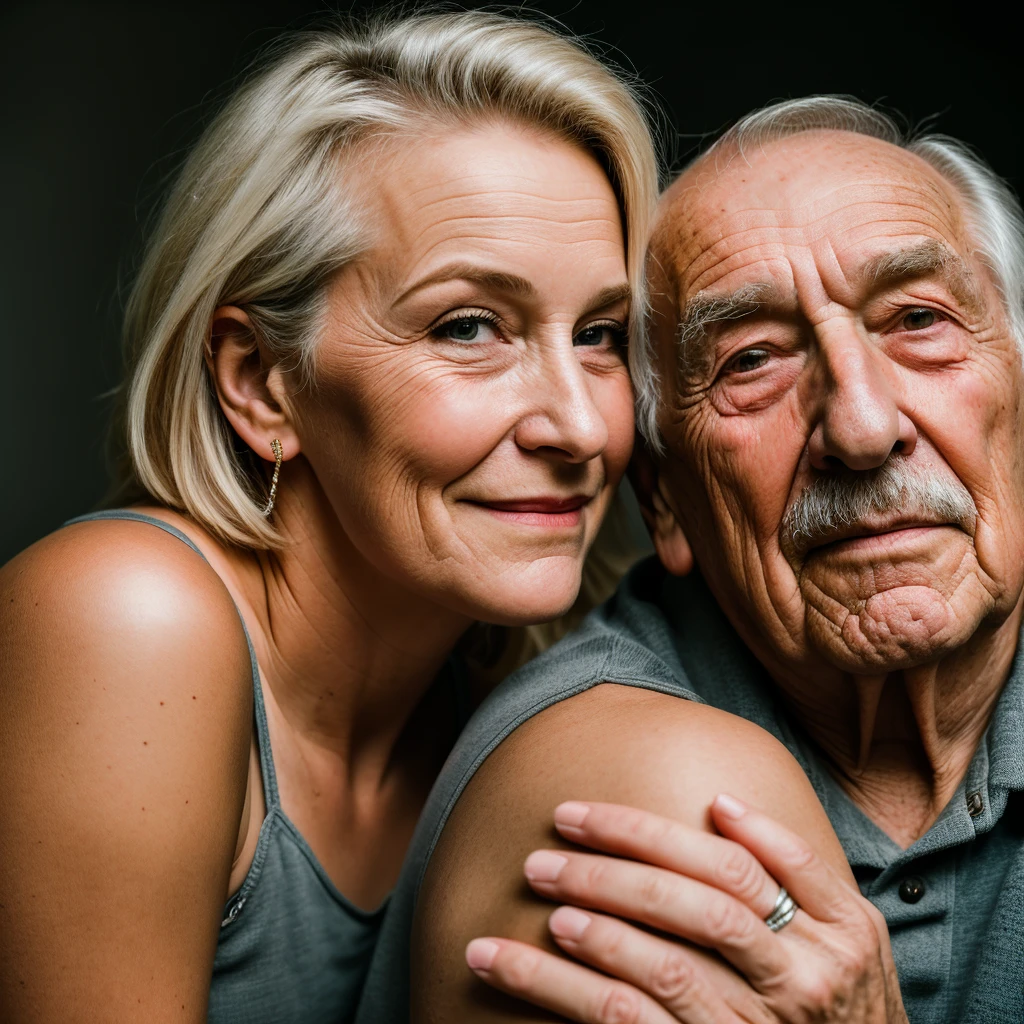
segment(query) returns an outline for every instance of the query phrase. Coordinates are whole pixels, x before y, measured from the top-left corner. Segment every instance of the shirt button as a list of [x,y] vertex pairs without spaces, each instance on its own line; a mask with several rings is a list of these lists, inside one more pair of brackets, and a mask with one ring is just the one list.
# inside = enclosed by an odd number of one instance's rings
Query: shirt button
[[979,816],[984,810],[984,802],[982,797],[980,791],[974,791],[967,795],[967,807],[969,814],[972,818]]
[[925,883],[920,877],[910,877],[905,879],[901,882],[898,890],[901,900],[906,903],[911,904],[917,903],[921,899],[925,893]]

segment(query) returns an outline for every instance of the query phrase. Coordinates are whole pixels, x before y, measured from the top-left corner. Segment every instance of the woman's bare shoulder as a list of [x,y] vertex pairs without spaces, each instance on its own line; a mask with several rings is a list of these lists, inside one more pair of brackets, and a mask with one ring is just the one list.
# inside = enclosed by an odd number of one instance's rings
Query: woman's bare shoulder
[[249,715],[251,707],[250,663],[243,631],[232,598],[216,573],[196,552],[167,532],[137,521],[99,520],[70,525],[40,540],[0,569],[0,688],[8,715],[24,701],[37,710],[49,707],[59,721],[70,706],[108,710],[112,722],[124,720],[114,709],[132,708],[135,719],[161,721],[181,712],[193,714],[202,703],[204,717],[227,724]]
[[717,793],[730,792],[798,831],[829,854],[845,860],[806,775],[784,745],[758,725],[720,709],[651,690],[611,683],[598,686],[545,710],[519,728],[497,748],[470,784],[486,801],[493,786],[514,790],[516,801],[548,815],[562,799],[588,799],[628,804],[677,818],[694,827],[709,828],[709,807]]
[[0,592],[7,637],[21,647],[37,642],[56,643],[69,653],[77,637],[89,647],[101,647],[108,638],[120,649],[138,639],[152,640],[154,633],[173,631],[184,638],[193,630],[220,638],[215,646],[233,653],[245,646],[240,621],[224,582],[204,559],[181,540],[150,524],[131,520],[92,520],[69,525],[39,540],[0,569]]
[[[67,978],[84,1005],[97,1005],[113,991],[126,1006],[156,996],[202,1007],[244,798],[252,716],[249,652],[231,598],[213,570],[186,544],[151,526],[137,522],[91,521],[59,529],[0,569],[0,776],[5,780],[0,803],[0,932],[20,937],[1,957],[21,980],[17,994],[40,1005],[73,998]],[[0,994],[11,997],[14,976],[0,970]],[[144,980],[158,977],[165,981],[142,991]]]
[[472,1014],[475,1021],[524,1019],[511,1003],[474,981],[462,956],[467,942],[480,934],[514,937],[557,953],[546,925],[552,906],[529,891],[522,881],[522,863],[533,849],[570,847],[553,828],[553,809],[564,800],[607,802],[641,808],[699,829],[711,830],[709,808],[716,795],[728,792],[770,815],[800,835],[829,862],[844,867],[845,857],[803,770],[781,743],[753,723],[706,705],[631,686],[603,684],[550,707],[522,724],[493,751],[469,782],[445,826],[423,879],[413,931],[414,1020],[457,1019]]

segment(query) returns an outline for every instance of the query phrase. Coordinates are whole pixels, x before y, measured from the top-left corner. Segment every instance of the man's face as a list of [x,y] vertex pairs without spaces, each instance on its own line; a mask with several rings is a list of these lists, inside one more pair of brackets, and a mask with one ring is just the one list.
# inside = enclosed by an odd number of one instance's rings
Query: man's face
[[656,543],[669,568],[682,566],[686,540],[719,602],[756,654],[774,671],[824,666],[869,675],[924,664],[963,646],[983,624],[999,626],[1016,607],[1024,581],[1024,465],[1020,398],[1021,360],[991,276],[975,255],[960,200],[949,185],[922,160],[886,143],[849,133],[816,131],[771,143],[755,153],[693,168],[667,197],[655,252],[656,332],[664,393],[659,425],[669,451],[661,470],[662,490],[673,514],[662,518]]

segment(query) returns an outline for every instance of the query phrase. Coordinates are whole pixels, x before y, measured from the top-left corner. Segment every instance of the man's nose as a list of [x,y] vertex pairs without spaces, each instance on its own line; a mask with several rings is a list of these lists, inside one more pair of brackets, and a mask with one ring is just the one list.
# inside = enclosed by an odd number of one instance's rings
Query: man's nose
[[589,376],[572,350],[544,362],[526,384],[530,399],[527,411],[519,421],[515,431],[516,442],[522,448],[566,463],[584,463],[600,455],[608,444],[607,423],[594,401]]
[[819,417],[809,441],[809,455],[812,466],[822,472],[842,467],[856,471],[873,469],[883,464],[895,451],[909,456],[916,445],[916,427],[900,407],[894,384],[887,373],[887,357],[869,341],[861,338],[851,327],[821,339],[819,350],[822,354],[825,377]]

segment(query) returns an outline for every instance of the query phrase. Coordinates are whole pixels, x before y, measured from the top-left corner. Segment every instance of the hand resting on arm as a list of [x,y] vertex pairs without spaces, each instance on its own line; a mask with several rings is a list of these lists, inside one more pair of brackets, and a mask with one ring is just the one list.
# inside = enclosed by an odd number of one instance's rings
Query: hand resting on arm
[[[858,893],[841,848],[806,777],[788,752],[759,727],[715,709],[648,691],[607,684],[550,708],[521,727],[486,760],[459,800],[430,863],[419,898],[413,937],[412,1022],[550,1020],[646,1022],[792,1021],[810,1020],[905,1021],[883,920]],[[779,878],[808,905],[783,932],[772,934],[762,923],[777,897]],[[496,937],[497,952],[480,982],[466,966],[465,945],[479,936]],[[731,793],[754,809],[733,820],[727,803],[712,804],[721,793]],[[576,910],[560,909],[552,917],[562,951],[548,930],[554,902],[588,908],[585,921]],[[576,802],[559,810],[561,836],[552,828],[554,807],[567,800]],[[563,951],[602,970],[602,974],[563,959]],[[565,863],[535,854],[536,850],[560,851]],[[494,989],[535,1001],[543,1010]],[[582,921],[587,926],[580,939],[571,936]],[[842,1003],[842,1016],[829,1016]]]

